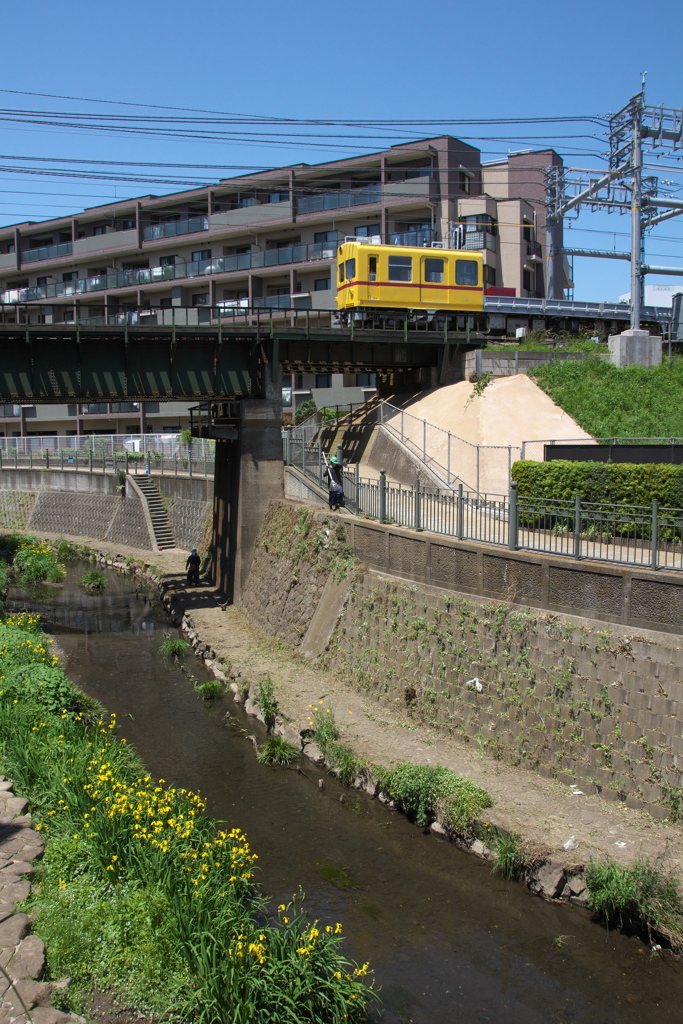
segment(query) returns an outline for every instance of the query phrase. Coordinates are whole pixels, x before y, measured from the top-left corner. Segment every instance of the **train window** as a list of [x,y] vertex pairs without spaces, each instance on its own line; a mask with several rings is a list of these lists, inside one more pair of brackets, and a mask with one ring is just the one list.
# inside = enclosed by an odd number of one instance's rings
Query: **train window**
[[388,259],[389,269],[388,276],[389,280],[396,281],[412,281],[412,257],[391,256],[391,254]]
[[368,259],[368,275],[369,281],[373,281],[373,282],[377,280],[377,256],[370,255]]
[[434,283],[443,283],[444,279],[444,259],[426,258],[424,265],[424,278],[425,282]]
[[344,263],[340,261],[338,267],[338,278],[340,283],[344,281]]
[[456,261],[456,284],[465,286],[476,287],[478,283],[478,265],[476,261],[472,260],[462,260],[460,259]]
[[356,275],[356,262],[355,258],[346,261],[346,276],[347,280],[352,280]]

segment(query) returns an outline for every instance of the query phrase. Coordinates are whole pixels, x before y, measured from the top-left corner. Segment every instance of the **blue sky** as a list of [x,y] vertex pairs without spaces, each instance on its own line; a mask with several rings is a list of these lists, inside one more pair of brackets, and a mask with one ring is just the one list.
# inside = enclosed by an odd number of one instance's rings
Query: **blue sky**
[[[26,0],[21,4],[3,4],[3,58],[0,76],[1,89],[236,113],[312,119],[463,119],[602,115],[620,108],[639,87],[641,71],[647,71],[647,102],[683,106],[683,80],[680,69],[681,4],[656,1],[647,5],[578,2],[570,7],[531,0],[522,5],[493,0],[485,4],[447,2],[409,3],[405,0],[338,0],[334,4],[311,0],[189,3],[184,0],[119,0],[114,4]],[[102,132],[2,122],[0,152],[0,225],[65,214],[118,197],[174,190],[169,186],[9,173],[9,156],[185,163],[251,167],[324,160],[425,135],[428,131],[309,127],[309,138],[282,139],[276,144],[241,142],[115,137]],[[450,131],[482,148],[485,160],[511,150],[553,144],[570,165],[601,168],[605,143],[599,126],[583,124],[509,126],[453,126]],[[575,259],[576,299],[614,299],[628,288],[629,264],[621,261]],[[584,213],[572,226],[567,238],[573,245],[602,249],[628,247],[628,218]],[[144,109],[0,92],[0,106],[6,110],[139,114]],[[683,217],[661,224],[647,243],[651,263],[682,265]],[[204,180],[224,173],[188,170],[165,172]],[[683,158],[680,172],[662,172],[659,176],[683,187]],[[679,279],[650,277],[648,283],[674,283]]]

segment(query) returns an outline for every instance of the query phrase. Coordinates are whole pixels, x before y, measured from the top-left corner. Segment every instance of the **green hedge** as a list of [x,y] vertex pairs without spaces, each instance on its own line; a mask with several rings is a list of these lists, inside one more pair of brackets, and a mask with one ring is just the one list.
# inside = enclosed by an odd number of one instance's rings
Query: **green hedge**
[[512,480],[517,483],[519,496],[540,500],[573,500],[577,494],[586,502],[599,504],[649,506],[656,498],[662,508],[683,509],[683,467],[664,464],[618,464],[598,462],[578,462],[555,460],[545,463],[523,460],[515,463],[512,468]]

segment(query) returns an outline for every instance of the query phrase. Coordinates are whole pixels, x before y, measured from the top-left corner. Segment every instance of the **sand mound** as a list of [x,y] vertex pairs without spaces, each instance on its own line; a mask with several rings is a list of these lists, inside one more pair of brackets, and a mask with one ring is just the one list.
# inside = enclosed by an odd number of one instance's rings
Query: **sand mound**
[[[589,435],[525,374],[494,379],[486,388],[481,397],[473,396],[473,384],[464,381],[434,390],[405,406],[404,430],[418,448],[426,442],[428,457],[437,464],[442,475],[445,467],[449,480],[454,474],[470,488],[495,493],[508,491],[508,465],[520,458],[522,443],[537,440],[591,439]],[[446,435],[434,430],[424,431],[418,420],[424,420],[462,440],[449,443]],[[525,457],[543,460],[543,446],[527,446]],[[484,450],[475,446],[496,446]]]

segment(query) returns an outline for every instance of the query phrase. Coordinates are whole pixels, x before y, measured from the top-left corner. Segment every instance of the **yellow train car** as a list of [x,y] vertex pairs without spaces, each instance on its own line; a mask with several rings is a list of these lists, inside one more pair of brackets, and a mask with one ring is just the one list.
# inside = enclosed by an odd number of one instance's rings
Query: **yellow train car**
[[372,244],[348,240],[338,247],[336,301],[338,310],[437,310],[449,312],[481,312],[484,307],[483,263],[480,252]]

